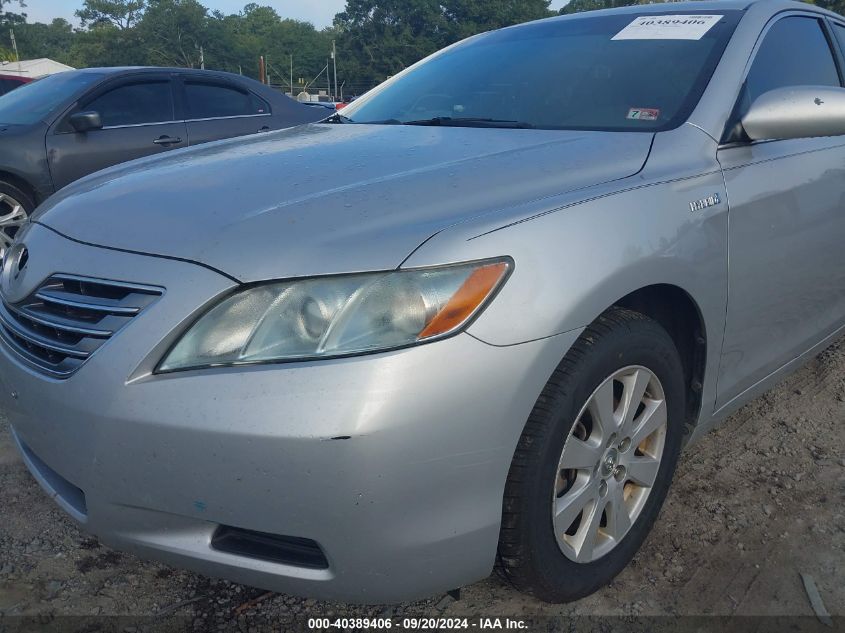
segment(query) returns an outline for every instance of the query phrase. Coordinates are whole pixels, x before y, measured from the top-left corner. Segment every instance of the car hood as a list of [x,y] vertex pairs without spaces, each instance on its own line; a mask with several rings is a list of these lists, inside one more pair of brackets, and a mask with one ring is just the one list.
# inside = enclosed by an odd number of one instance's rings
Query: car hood
[[642,168],[650,148],[652,134],[345,124],[314,124],[275,133],[216,143],[126,164],[78,181],[49,200],[37,214],[37,221],[72,239],[100,246],[189,260],[215,268],[243,282],[334,273],[394,269],[427,238],[456,223],[532,201],[635,174]]

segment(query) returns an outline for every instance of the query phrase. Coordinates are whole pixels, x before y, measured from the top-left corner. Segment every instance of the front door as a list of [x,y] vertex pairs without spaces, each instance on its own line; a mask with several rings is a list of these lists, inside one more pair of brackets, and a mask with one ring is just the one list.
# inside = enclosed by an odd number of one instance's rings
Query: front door
[[[187,133],[184,121],[177,120],[172,82],[169,75],[142,75],[110,83],[82,99],[47,136],[48,161],[56,190],[86,175],[119,163],[187,146]],[[81,133],[73,131],[66,120],[74,112],[97,111],[101,117],[104,128]]]
[[[724,170],[730,206],[729,227],[729,286],[727,318],[716,405],[722,406],[816,344],[842,324],[845,313],[845,137],[738,143],[721,147],[717,156]],[[769,90],[794,85],[840,86],[840,76],[825,22],[815,18],[792,15],[777,19],[768,29],[751,66],[737,109],[740,117],[755,99]]]

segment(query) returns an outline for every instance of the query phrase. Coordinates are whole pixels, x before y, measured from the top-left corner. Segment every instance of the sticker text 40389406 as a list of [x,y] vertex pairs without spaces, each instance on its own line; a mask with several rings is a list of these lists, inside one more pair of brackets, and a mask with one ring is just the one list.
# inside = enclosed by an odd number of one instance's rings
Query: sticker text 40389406
[[664,15],[662,16],[644,16],[638,17],[615,36],[611,39],[614,41],[629,40],[699,40],[717,24],[724,16],[720,15]]

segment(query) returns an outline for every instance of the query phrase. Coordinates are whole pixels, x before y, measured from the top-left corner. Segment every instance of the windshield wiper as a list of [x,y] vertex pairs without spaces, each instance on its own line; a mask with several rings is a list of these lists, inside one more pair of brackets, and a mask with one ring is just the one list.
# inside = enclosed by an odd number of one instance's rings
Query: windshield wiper
[[356,121],[339,113],[335,113],[323,121],[325,123],[359,124],[362,125],[402,125],[405,123],[397,119],[391,119],[372,121]]
[[405,125],[426,126],[438,126],[496,128],[533,129],[535,126],[529,123],[512,120],[504,120],[489,118],[465,117],[461,118],[445,117],[433,117],[435,118],[404,122]]
[[352,123],[352,120],[337,112],[322,121],[325,123],[341,124]]
[[339,113],[335,113],[323,121],[327,123],[347,124],[351,123],[369,125],[400,125],[423,126],[468,127],[490,128],[535,129],[534,125],[528,123],[512,120],[504,120],[489,118],[483,118],[467,117],[463,118],[443,117],[436,117],[428,119],[409,121],[403,121],[396,119],[389,119],[373,121],[355,121]]

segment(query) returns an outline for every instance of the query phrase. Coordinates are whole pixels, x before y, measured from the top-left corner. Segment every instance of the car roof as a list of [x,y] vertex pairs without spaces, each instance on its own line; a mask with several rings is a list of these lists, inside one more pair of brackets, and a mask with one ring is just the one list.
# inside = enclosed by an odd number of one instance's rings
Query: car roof
[[176,67],[136,66],[123,66],[121,67],[96,67],[86,68],[67,72],[74,72],[84,74],[95,74],[113,76],[111,75],[142,73],[159,73],[163,72],[182,73],[205,74],[211,76],[224,76],[235,79],[242,80],[249,80],[250,78],[245,76],[224,71],[212,70],[204,70],[192,68]]
[[83,73],[92,73],[112,75],[129,72],[138,73],[149,72],[153,73],[157,72],[200,73],[207,73],[219,75],[231,75],[234,77],[240,77],[242,76],[220,70],[201,70],[198,68],[181,68],[165,66],[101,66],[90,68],[81,68],[74,72]]
[[[607,12],[626,14],[657,13],[690,13],[709,12],[723,10],[746,10],[755,0],[698,0],[700,1],[676,2],[661,2],[626,6],[607,10]],[[762,1],[772,1],[770,0],[758,0]]]
[[671,13],[709,13],[721,11],[746,11],[752,6],[758,4],[765,4],[775,11],[792,10],[799,10],[823,14],[842,19],[840,15],[808,3],[791,0],[695,0],[679,2],[657,2],[572,14],[556,17],[550,19],[579,19],[586,18],[592,15],[641,15]]

